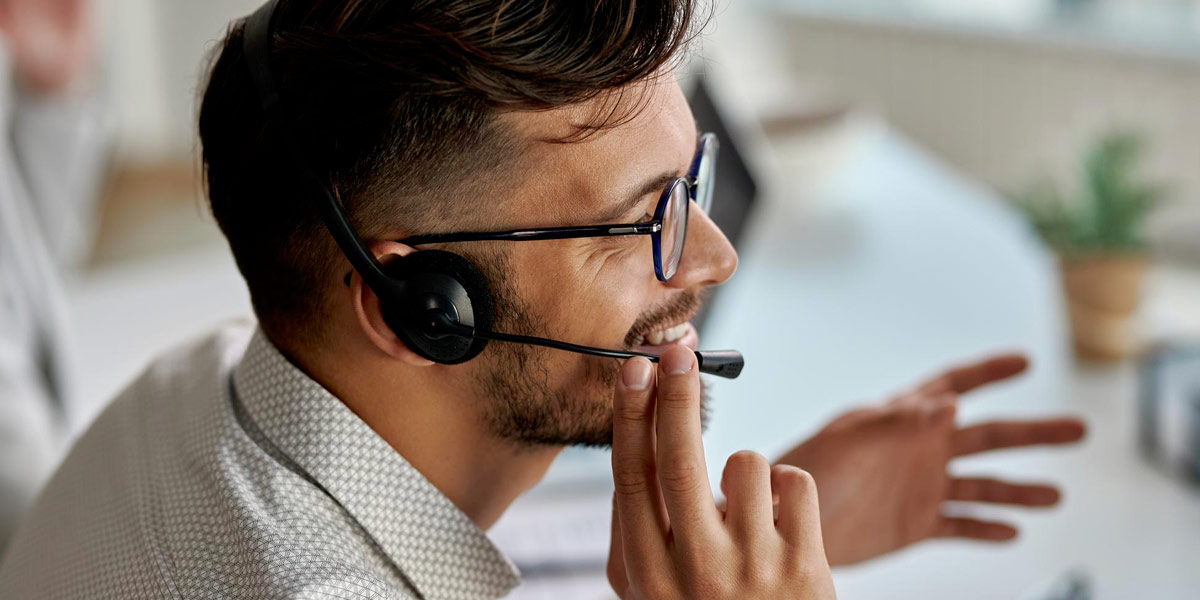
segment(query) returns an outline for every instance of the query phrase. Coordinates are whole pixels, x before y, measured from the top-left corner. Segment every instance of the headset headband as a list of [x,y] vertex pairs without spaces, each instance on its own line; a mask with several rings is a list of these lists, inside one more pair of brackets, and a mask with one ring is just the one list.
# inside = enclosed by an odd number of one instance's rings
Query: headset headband
[[268,128],[274,136],[288,143],[282,144],[295,163],[307,167],[299,170],[321,194],[316,204],[322,220],[351,265],[379,296],[393,291],[399,296],[401,283],[388,276],[353,227],[343,207],[328,184],[320,179],[295,150],[297,146],[289,132],[278,124],[281,109],[280,96],[271,66],[270,52],[273,18],[279,0],[269,0],[245,20],[243,35],[243,52],[266,118]]

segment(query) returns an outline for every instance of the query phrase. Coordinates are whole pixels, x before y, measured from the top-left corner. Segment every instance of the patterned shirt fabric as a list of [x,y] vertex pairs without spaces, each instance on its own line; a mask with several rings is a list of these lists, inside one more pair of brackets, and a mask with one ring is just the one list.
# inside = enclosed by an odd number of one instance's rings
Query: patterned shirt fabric
[[107,408],[74,447],[22,523],[0,566],[0,598],[205,598],[484,599],[505,596],[520,580],[516,569],[469,518],[339,400],[287,360],[260,331],[242,326],[227,328],[206,339],[161,358]]

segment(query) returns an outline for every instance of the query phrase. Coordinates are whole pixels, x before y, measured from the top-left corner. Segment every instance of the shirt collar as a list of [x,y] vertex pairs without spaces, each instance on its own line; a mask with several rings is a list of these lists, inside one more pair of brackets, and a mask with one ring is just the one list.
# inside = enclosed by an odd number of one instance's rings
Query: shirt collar
[[234,387],[246,413],[271,443],[311,477],[361,525],[424,597],[430,600],[503,597],[519,583],[519,571],[492,543],[483,531],[381,437],[331,393],[292,364],[273,346],[260,329],[256,332],[234,374]]

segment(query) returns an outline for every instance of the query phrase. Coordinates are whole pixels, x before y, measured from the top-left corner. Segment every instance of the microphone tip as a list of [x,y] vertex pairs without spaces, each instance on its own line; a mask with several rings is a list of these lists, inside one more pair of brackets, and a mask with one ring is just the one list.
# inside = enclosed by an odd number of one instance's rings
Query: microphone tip
[[735,350],[718,350],[714,351],[695,351],[701,372],[730,379],[735,379],[741,374],[745,363],[743,355]]

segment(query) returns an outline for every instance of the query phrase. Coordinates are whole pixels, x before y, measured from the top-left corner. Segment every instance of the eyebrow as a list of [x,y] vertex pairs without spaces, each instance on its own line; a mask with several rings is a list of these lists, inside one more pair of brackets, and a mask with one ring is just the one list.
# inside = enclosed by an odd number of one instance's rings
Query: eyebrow
[[624,218],[642,203],[645,197],[651,194],[659,194],[669,184],[681,176],[678,172],[672,171],[663,173],[645,182],[638,190],[623,201],[616,204],[613,209],[600,217],[598,222],[602,223],[615,222]]
[[[679,178],[687,175],[686,169],[690,168],[690,163],[681,170],[664,172],[653,178],[646,181],[637,191],[626,198],[623,202],[617,203],[611,211],[600,216],[598,222],[603,223],[615,222],[623,218],[635,209],[647,195],[654,193],[661,193],[666,186]],[[698,121],[694,121],[694,139],[693,148],[698,148],[700,133]]]

